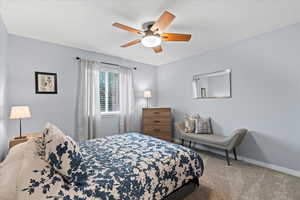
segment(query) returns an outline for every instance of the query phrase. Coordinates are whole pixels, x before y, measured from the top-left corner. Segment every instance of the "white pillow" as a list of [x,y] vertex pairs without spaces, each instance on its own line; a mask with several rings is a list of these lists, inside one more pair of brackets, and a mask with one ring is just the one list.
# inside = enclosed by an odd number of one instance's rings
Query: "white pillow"
[[198,115],[194,115],[196,116],[185,114],[184,116],[185,128],[185,132],[188,133],[194,133],[195,131],[196,121],[198,117],[201,117]]
[[19,144],[10,149],[10,151],[6,158],[0,165],[0,199],[3,200],[16,200],[17,198],[17,188],[19,176],[20,169],[21,169],[24,158],[24,155],[29,151],[27,150],[31,150],[35,148],[35,143],[31,140],[28,141],[24,143],[20,144]]
[[[28,148],[27,152],[24,153],[24,157],[20,171],[17,183],[17,198],[15,199],[22,200],[39,200],[46,199],[45,194],[43,191],[44,189],[43,184],[37,185],[34,183],[39,182],[46,182],[51,183],[53,179],[51,178],[54,177],[61,177],[57,174],[50,171],[52,171],[49,165],[46,161],[42,159],[38,153],[39,147],[38,149],[39,138],[35,138],[31,139],[35,144],[33,145],[36,149],[31,150]],[[62,185],[60,185],[64,182],[59,183],[57,181],[56,184],[51,187],[51,191],[48,191],[47,195],[56,194],[61,190]],[[51,174],[52,177],[48,177]]]

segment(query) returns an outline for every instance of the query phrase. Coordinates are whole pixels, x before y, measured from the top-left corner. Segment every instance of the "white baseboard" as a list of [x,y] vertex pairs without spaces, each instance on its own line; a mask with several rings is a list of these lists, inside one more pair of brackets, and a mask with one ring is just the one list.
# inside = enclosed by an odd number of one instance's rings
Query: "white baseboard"
[[[245,162],[255,165],[273,170],[290,175],[298,177],[300,177],[300,171],[295,170],[287,168],[272,164],[264,162],[238,155],[238,159]],[[211,149],[207,147],[197,145],[197,148],[195,149],[203,150],[220,155],[224,156],[224,152],[219,150]],[[180,144],[181,144],[181,141],[179,139],[175,139],[174,142]],[[231,158],[234,158],[232,157],[234,156],[230,155]]]
[[242,160],[249,163],[262,167],[263,167],[273,170],[290,175],[298,177],[300,177],[300,171],[298,171],[291,169],[283,167],[277,165],[271,164],[264,162],[252,159],[246,157],[240,156],[241,160]]

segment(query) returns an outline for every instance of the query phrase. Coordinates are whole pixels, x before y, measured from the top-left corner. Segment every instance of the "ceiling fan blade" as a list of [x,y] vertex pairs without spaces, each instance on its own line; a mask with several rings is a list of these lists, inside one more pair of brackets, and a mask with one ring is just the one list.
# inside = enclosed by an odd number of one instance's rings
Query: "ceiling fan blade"
[[123,45],[120,47],[126,48],[124,47],[128,47],[134,45],[135,45],[141,42],[141,40],[139,39],[135,40],[134,40]]
[[162,52],[162,46],[160,45],[156,47],[151,48],[156,52],[154,53],[158,53]]
[[134,33],[138,34],[142,34],[143,31],[138,30],[128,26],[118,23],[114,23],[113,26],[114,26],[121,29]]
[[190,34],[184,34],[168,33],[164,33],[160,35],[162,37],[162,41],[188,41],[190,40],[192,35]]
[[169,26],[174,19],[175,17],[176,16],[171,13],[167,11],[165,11],[155,23],[151,28],[150,30],[154,32],[155,32],[157,31],[162,32],[169,27]]

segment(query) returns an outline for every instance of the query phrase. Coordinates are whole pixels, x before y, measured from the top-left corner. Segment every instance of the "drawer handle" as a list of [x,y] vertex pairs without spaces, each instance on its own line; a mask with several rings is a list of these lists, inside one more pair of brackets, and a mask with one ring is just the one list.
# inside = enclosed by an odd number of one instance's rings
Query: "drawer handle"
[[154,123],[160,123],[160,121],[159,120],[155,120]]
[[156,132],[160,132],[160,129],[152,129]]
[[160,112],[155,112],[152,114],[160,114]]

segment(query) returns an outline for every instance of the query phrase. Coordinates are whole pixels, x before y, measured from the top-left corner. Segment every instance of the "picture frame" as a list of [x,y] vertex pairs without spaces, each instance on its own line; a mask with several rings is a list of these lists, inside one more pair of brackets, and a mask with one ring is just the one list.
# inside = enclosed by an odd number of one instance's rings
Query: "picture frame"
[[57,75],[56,73],[40,72],[35,72],[35,86],[36,94],[57,94]]

